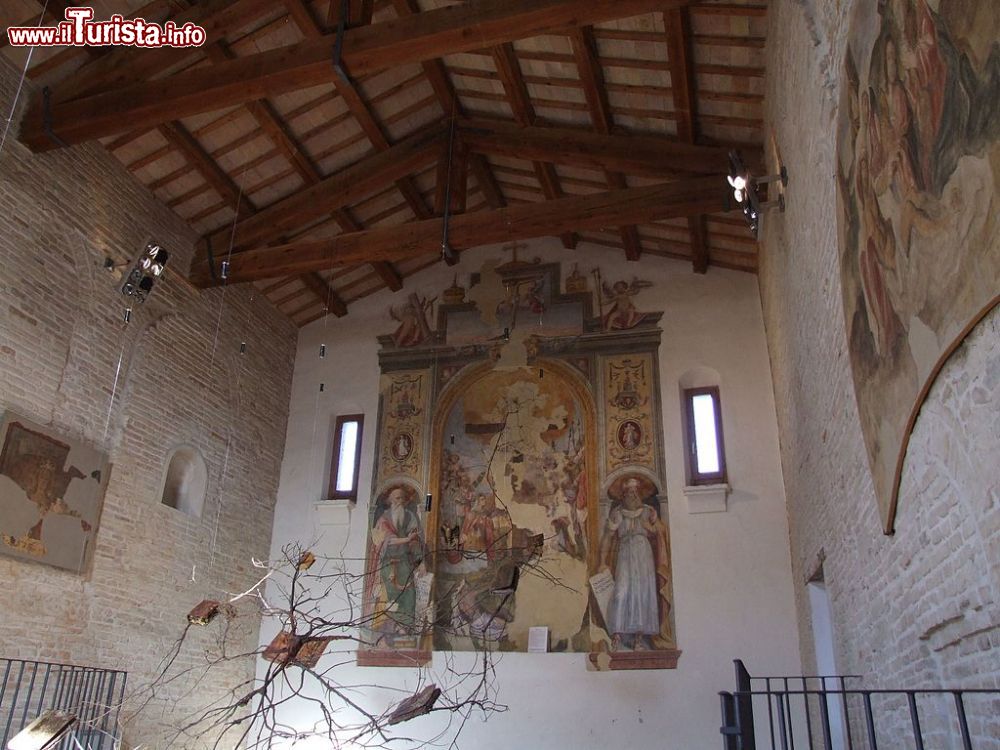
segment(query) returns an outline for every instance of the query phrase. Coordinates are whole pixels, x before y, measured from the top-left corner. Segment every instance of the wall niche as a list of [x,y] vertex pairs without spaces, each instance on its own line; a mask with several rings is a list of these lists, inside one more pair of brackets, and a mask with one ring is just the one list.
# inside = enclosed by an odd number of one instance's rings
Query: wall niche
[[177,509],[194,518],[200,518],[207,489],[208,472],[204,458],[196,448],[185,444],[174,448],[169,455],[164,475],[161,493],[161,503],[169,507]]

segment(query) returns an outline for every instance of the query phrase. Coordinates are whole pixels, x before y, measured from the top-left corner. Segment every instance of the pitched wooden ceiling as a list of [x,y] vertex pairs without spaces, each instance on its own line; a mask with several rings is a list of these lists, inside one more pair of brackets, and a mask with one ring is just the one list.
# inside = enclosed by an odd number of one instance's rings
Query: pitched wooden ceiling
[[[40,151],[97,138],[140,180],[204,237],[191,279],[204,287],[221,283],[221,259],[230,257],[227,283],[251,281],[300,326],[330,312],[345,316],[352,301],[385,287],[401,289],[407,276],[441,259],[442,215],[450,192],[449,241],[458,250],[478,244],[544,235],[558,236],[567,248],[582,240],[605,246],[633,261],[645,254],[687,259],[696,273],[713,266],[756,272],[758,251],[739,214],[725,212],[726,151],[738,145],[751,160],[759,157],[762,136],[763,56],[766,6],[757,1],[615,0],[281,0],[155,0],[147,2],[94,2],[96,19],[116,13],[158,21],[193,21],[207,28],[209,44],[197,49],[36,48],[28,75],[52,88],[49,110],[38,96],[22,123],[21,140]],[[33,0],[5,3],[4,23],[36,23],[43,4]],[[333,47],[342,8],[347,11],[340,64],[335,66]],[[49,23],[71,3],[48,0]],[[23,49],[4,52],[23,64]]]

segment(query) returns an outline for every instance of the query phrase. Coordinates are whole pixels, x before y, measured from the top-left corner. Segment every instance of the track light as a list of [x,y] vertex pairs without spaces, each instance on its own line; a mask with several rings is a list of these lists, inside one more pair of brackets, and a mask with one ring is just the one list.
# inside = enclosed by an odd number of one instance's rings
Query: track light
[[151,293],[156,279],[162,275],[169,256],[168,252],[155,243],[149,243],[140,255],[122,285],[121,291],[124,296],[137,298],[140,303]]
[[787,170],[782,166],[778,174],[761,177],[754,177],[744,162],[740,151],[734,150],[729,152],[730,171],[727,177],[728,184],[732,188],[735,201],[740,205],[750,230],[756,238],[759,232],[761,214],[763,210],[772,207],[778,207],[780,211],[784,211],[784,196],[780,191],[776,199],[764,202],[760,201],[758,190],[760,185],[780,181],[783,186],[787,185],[788,179]]

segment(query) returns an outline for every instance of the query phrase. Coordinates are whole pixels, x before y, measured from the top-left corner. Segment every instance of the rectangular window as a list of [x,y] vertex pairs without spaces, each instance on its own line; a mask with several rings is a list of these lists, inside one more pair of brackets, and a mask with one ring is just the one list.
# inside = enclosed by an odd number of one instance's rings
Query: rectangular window
[[360,468],[361,450],[364,416],[360,414],[338,416],[336,420],[329,493],[329,499],[346,499],[357,502],[357,488]]
[[684,390],[686,463],[688,484],[692,485],[721,483],[726,481],[726,472],[719,393],[718,387],[712,386]]

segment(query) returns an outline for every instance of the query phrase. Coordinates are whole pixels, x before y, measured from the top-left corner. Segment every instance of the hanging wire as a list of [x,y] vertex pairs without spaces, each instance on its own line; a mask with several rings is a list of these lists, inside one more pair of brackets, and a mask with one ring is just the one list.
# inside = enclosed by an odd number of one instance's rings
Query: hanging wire
[[442,258],[447,260],[453,255],[448,240],[451,211],[451,200],[453,149],[454,144],[457,108],[457,99],[452,99],[452,110],[448,146],[446,185],[444,201],[441,249]]
[[[320,375],[320,382],[316,388],[313,412],[311,451],[309,466],[309,476],[315,476],[316,454],[318,444],[317,437],[319,413],[319,404],[320,394],[325,391],[323,378],[326,372],[321,368]],[[323,339],[325,342],[328,327],[333,291],[332,284],[326,279],[326,296],[323,320]],[[334,263],[335,238],[330,241],[329,258],[329,267],[333,269]],[[324,361],[326,353],[326,343],[320,345],[319,358]]]
[[[27,56],[11,106],[10,112],[7,118],[2,137],[0,137],[0,156],[2,154],[4,147],[16,110],[26,75],[29,69],[35,46],[29,48]],[[40,28],[46,14],[49,0],[44,0],[42,10],[37,24]]]
[[225,300],[228,283],[228,270],[233,252],[237,225],[239,221],[239,211],[244,189],[246,173],[250,162],[248,161],[243,168],[239,182],[237,198],[234,208],[234,215],[226,257],[222,264],[222,287],[218,312],[210,357],[209,371],[214,364],[222,318],[225,306]]
[[[226,258],[223,262],[222,285],[209,362],[207,368],[207,376],[210,383],[221,329],[221,324],[226,302],[226,294],[228,283],[228,267],[233,252],[236,230],[239,219],[239,211],[249,161],[241,172]],[[240,409],[239,397],[242,373],[242,363],[239,362],[234,390],[237,399],[236,414],[230,416],[223,461],[219,478],[219,493],[212,533],[209,567],[214,567],[219,526],[225,493],[226,477],[231,449],[233,426]],[[196,565],[193,565],[191,581],[195,582]],[[241,344],[241,355],[245,345]],[[252,302],[254,292],[252,292],[250,302]]]
[[[106,445],[110,422],[115,400],[120,375],[127,341],[123,333],[119,356],[116,368],[112,391],[109,401],[106,417],[103,435],[102,444]],[[127,325],[127,318],[124,325]]]

